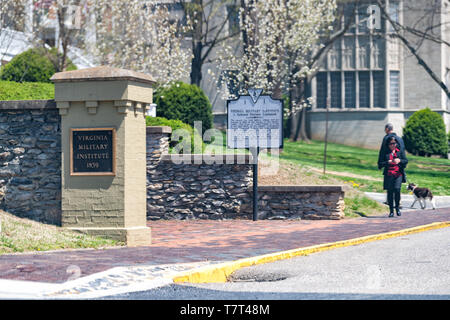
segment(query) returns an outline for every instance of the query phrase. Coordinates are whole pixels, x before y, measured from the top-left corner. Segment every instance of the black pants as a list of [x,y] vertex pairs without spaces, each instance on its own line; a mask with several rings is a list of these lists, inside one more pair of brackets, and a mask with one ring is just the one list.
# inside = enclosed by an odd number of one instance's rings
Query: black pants
[[[387,201],[390,209],[390,213],[394,211],[394,206],[398,212],[399,208],[401,195],[400,192],[401,190],[402,176],[398,177],[388,176],[386,176],[387,182],[386,180],[387,192]],[[395,201],[395,206],[394,204]]]

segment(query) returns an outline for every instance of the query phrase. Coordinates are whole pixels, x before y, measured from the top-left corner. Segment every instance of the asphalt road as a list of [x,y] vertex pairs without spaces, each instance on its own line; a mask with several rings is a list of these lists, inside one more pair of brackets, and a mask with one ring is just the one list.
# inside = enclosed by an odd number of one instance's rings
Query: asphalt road
[[434,230],[332,250],[242,269],[234,273],[232,282],[221,284],[196,284],[170,285],[147,291],[130,293],[109,297],[105,299],[128,299],[231,300],[256,300],[260,299],[271,300],[294,300],[306,299],[310,300],[331,299],[379,299],[384,300],[407,299],[450,299],[450,228]]

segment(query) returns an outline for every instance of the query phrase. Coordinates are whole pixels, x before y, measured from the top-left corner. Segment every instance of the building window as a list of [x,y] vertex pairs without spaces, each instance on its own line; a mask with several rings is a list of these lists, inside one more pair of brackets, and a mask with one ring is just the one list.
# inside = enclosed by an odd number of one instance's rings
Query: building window
[[373,38],[372,47],[372,68],[379,69],[383,69],[384,67],[384,63],[385,43],[385,39],[381,37],[375,37]]
[[354,69],[355,67],[355,41],[354,37],[344,37],[343,61],[344,66],[342,66],[346,69]]
[[368,5],[369,4],[360,4],[358,7],[358,33],[367,33],[368,31],[367,25],[368,15],[367,11]]
[[362,108],[370,108],[370,73],[367,71],[362,71],[364,72],[359,72],[359,107]]
[[370,46],[370,42],[369,37],[363,36],[359,37],[358,38],[358,67],[364,69],[368,69],[369,67]]
[[[357,91],[359,94],[359,108],[386,108],[386,92],[385,71],[363,71],[355,72],[349,71],[339,72],[320,72],[316,77],[316,99],[318,108],[326,108],[328,102],[327,98],[330,93],[330,108],[356,108],[357,104]],[[399,87],[398,83],[399,79],[398,71],[391,72],[390,78],[391,80],[391,100],[396,99],[397,103],[392,106],[398,106]],[[327,79],[329,73],[329,81]]]
[[[387,66],[389,61],[389,69],[399,69],[392,65],[399,63],[399,45],[391,45],[397,39],[390,39],[390,45],[388,50],[386,35],[388,31],[387,24],[383,17],[380,24],[381,28],[369,30],[368,25],[368,19],[371,13],[367,11],[369,5],[374,4],[373,1],[340,1],[338,7],[344,15],[339,23],[354,21],[350,26],[343,37],[335,41],[323,59],[322,72],[316,77],[316,107],[321,108],[329,107],[336,108],[387,108],[387,106],[400,107],[399,71],[389,73]],[[393,20],[398,22],[400,17],[400,0],[389,0],[387,10]],[[388,79],[393,83],[388,87]]]
[[327,96],[327,73],[325,72],[321,72],[317,74],[316,79],[316,92],[317,98],[316,96],[317,107],[320,108],[326,108]]
[[392,107],[396,108],[400,107],[400,97],[399,78],[400,74],[399,71],[390,71],[390,99],[390,107]]
[[341,94],[341,72],[331,72],[330,74],[331,88],[331,107],[334,108],[341,108],[342,103]]
[[356,106],[356,90],[355,73],[353,72],[346,72],[344,73],[345,85],[345,107],[348,108],[355,108]]
[[378,108],[385,108],[385,73],[381,71],[374,71],[373,74],[373,107]]
[[340,41],[335,41],[329,51],[329,63],[328,68],[331,69],[340,69],[341,51],[341,46]]
[[238,33],[240,29],[240,28],[239,7],[235,5],[229,5],[227,6],[228,20],[228,31],[230,35]]
[[[394,23],[398,23],[399,21],[399,3],[396,1],[390,1],[388,11],[389,16]],[[388,29],[389,32],[394,32],[395,30],[391,23],[387,23],[389,24]]]
[[356,3],[352,2],[354,3],[347,3],[343,4],[344,8],[343,10],[344,14],[344,24],[346,25],[350,25],[350,26],[347,31],[347,33],[355,33],[355,23]]

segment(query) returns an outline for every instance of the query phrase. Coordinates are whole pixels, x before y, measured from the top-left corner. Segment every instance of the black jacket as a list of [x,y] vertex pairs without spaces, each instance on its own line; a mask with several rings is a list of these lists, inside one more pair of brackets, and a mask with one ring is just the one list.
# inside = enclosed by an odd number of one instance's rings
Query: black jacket
[[397,147],[400,151],[404,153],[406,159],[406,154],[405,147],[404,143],[401,137],[397,136],[394,132],[389,134],[385,135],[381,144],[379,152],[378,163],[378,167],[380,170],[383,166],[379,164],[384,161],[384,156],[385,158],[386,153],[389,153],[389,148],[387,144],[389,140],[389,138],[393,137],[396,139],[397,143]]
[[[378,167],[380,168],[384,168],[383,173],[384,177],[384,181],[383,186],[386,191],[387,187],[387,182],[386,178],[389,166],[390,152],[388,148],[386,145],[386,147],[388,151],[383,154],[385,155],[381,157],[381,161],[378,162]],[[408,159],[406,158],[406,154],[404,150],[401,150],[397,152],[397,158],[399,158],[400,159],[399,168],[402,175],[402,182],[406,184],[406,178],[405,169],[408,163]]]

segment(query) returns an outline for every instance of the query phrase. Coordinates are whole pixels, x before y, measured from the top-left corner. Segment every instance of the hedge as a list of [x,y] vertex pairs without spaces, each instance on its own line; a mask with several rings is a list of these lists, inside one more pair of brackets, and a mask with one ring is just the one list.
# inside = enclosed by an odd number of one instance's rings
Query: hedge
[[29,82],[19,83],[11,81],[0,81],[0,100],[47,100],[54,99],[54,84],[49,83],[45,83]]
[[[194,139],[197,139],[197,141],[201,141],[202,151],[203,151],[205,147],[202,139],[198,132],[189,125],[179,120],[169,119],[162,117],[154,117],[146,116],[146,126],[168,126],[172,128],[172,132],[178,129],[184,129],[190,134],[191,138],[191,148],[190,152],[194,153]],[[182,143],[183,140],[179,141],[170,141],[170,148],[173,149],[178,143]]]

